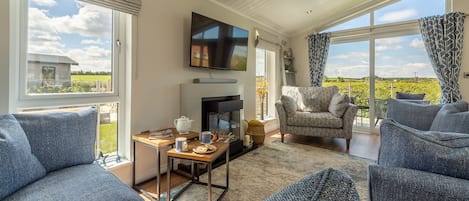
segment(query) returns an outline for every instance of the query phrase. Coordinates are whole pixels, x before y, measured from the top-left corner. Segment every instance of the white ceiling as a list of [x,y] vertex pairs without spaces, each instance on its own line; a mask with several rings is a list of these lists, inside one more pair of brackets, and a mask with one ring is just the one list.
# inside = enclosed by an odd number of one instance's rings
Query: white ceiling
[[372,7],[380,6],[395,0],[211,0],[211,1],[259,23],[281,34],[289,36],[307,31],[312,32],[325,26],[349,19],[352,17],[365,11]]

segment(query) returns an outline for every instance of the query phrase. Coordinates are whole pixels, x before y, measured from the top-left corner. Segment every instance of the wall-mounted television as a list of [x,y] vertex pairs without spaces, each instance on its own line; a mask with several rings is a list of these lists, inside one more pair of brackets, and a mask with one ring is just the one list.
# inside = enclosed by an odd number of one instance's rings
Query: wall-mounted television
[[196,67],[214,69],[227,70],[246,71],[247,66],[248,44],[248,39],[249,33],[247,30],[231,25],[213,19],[193,12],[192,14],[191,27],[190,63],[190,67]]

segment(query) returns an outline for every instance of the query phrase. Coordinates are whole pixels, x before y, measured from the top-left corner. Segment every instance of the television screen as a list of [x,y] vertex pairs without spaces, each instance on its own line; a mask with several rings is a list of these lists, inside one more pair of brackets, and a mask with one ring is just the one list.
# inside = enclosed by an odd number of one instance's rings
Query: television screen
[[209,68],[227,70],[246,71],[247,63],[248,39],[249,34],[247,30],[218,21],[193,12],[192,14],[191,33],[190,66],[195,67]]

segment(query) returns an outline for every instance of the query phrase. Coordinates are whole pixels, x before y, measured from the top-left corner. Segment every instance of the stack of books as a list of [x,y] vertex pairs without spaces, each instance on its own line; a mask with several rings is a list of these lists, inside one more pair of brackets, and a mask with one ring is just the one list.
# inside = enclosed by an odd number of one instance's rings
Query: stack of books
[[149,139],[152,140],[165,139],[174,137],[171,129],[166,129],[168,130],[152,131],[148,131],[149,133]]

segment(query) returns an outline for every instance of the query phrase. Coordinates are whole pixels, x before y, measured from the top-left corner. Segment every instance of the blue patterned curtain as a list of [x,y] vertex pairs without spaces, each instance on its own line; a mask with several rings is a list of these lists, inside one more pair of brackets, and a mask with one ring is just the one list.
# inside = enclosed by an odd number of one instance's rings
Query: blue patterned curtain
[[330,33],[318,33],[320,34],[315,34],[308,36],[309,57],[310,73],[311,86],[318,87],[322,86],[322,81],[329,48],[330,40]]
[[419,25],[426,49],[429,56],[436,75],[437,75],[442,92],[441,103],[450,103],[462,100],[462,97],[460,93],[458,80],[460,71],[463,45],[464,21],[464,13],[448,13],[447,15],[427,17],[419,19]]

